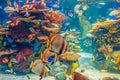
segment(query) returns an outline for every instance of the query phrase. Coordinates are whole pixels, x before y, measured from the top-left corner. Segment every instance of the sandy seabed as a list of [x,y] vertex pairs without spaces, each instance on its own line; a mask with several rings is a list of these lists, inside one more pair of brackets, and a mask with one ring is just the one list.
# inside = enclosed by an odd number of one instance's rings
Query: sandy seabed
[[[80,67],[75,71],[79,72],[84,69],[85,72],[81,73],[86,76],[91,80],[102,80],[103,77],[105,77],[118,78],[120,80],[120,74],[115,73],[101,72],[93,67],[91,66],[94,65],[90,60],[92,58],[92,54],[80,52],[81,53],[77,53],[81,55],[80,60],[79,58]],[[38,76],[34,74],[28,74],[23,76],[19,76],[10,74],[0,74],[0,80],[39,80],[39,76]],[[48,77],[41,79],[44,80],[55,80],[55,78],[51,76],[48,76]],[[28,77],[29,75],[29,79]],[[67,80],[69,80],[68,78]]]

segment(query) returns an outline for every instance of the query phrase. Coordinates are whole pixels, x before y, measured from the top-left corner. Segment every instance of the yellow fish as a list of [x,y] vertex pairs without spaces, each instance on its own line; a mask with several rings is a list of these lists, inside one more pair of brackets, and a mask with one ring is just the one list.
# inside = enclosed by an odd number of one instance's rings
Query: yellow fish
[[35,60],[35,61],[31,63],[30,68],[32,72],[40,76],[40,80],[44,77],[46,77],[48,72],[49,72],[49,70],[42,61],[43,60]]
[[107,18],[106,21],[111,21],[110,18]]
[[95,57],[93,56],[91,60],[91,62],[95,62]]
[[117,31],[117,29],[115,28],[110,28],[109,31],[109,33],[116,33]]
[[80,49],[82,47],[78,46],[75,46],[75,48]]
[[74,62],[73,64],[72,62],[72,66],[71,71],[72,73],[76,71],[75,70],[79,67],[79,63],[78,62]]
[[116,64],[120,64],[120,55],[119,55],[116,60],[115,62]]
[[100,70],[100,72],[104,72],[104,73],[109,71],[105,70]]

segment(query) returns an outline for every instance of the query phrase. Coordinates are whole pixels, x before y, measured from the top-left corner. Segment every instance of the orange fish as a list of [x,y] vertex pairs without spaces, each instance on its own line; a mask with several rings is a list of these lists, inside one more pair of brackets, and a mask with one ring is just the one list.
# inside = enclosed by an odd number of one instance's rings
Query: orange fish
[[65,53],[67,50],[68,52],[68,43],[67,42],[61,35],[57,34],[52,37],[51,38],[51,39],[47,41],[47,46],[51,51],[55,52],[59,55]]
[[29,40],[33,40],[35,35],[37,34],[35,33],[33,33],[28,36]]
[[37,60],[33,62],[32,62],[30,66],[32,72],[40,76],[40,80],[44,77],[47,76],[47,72],[48,72],[45,65],[43,64],[42,60]]
[[39,41],[47,41],[48,40],[48,36],[39,36],[37,37]]
[[45,49],[43,53],[41,54],[40,58],[43,62],[47,63],[45,62],[49,62],[49,58],[52,56],[54,56],[55,60],[54,58],[54,61],[51,62],[57,61],[56,60],[57,56],[55,52],[51,52],[49,49]]
[[8,57],[4,57],[2,60],[2,62],[6,64],[7,63],[9,62],[9,58]]

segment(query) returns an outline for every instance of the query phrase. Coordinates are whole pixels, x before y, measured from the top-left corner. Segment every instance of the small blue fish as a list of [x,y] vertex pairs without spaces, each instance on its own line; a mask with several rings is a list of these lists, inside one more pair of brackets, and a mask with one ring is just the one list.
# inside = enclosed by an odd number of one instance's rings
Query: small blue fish
[[101,57],[97,59],[98,62],[101,61],[105,60],[105,57]]
[[55,56],[50,56],[48,60],[48,62],[53,62],[55,60]]
[[11,47],[14,48],[17,46],[15,44],[11,44]]
[[8,35],[7,40],[9,43],[13,43],[13,41],[10,35],[9,37]]
[[10,43],[10,46],[13,48],[17,46],[15,45],[13,40],[11,36],[8,36],[7,39],[8,43]]
[[13,15],[15,17],[17,17],[19,14],[15,11]]
[[43,21],[42,21],[40,22],[40,26],[42,26],[46,23]]

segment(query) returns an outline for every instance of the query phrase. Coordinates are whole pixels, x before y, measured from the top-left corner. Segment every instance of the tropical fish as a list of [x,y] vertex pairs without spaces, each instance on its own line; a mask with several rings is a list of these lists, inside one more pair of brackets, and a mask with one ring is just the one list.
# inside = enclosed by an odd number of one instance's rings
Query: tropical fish
[[61,35],[57,34],[52,37],[51,38],[51,39],[47,41],[47,45],[48,43],[47,47],[52,51],[55,52],[59,55],[60,55],[64,53],[68,50],[68,45],[66,40],[64,40],[64,39]]
[[40,21],[40,26],[42,26],[46,23],[44,21]]
[[110,28],[109,31],[109,33],[116,33],[117,31],[117,29],[115,28]]
[[31,33],[33,34],[29,34],[28,38],[29,40],[33,40],[37,33]]
[[74,47],[77,49],[81,49],[81,47],[77,45]]
[[78,38],[72,34],[68,34],[66,37],[67,40],[76,40]]
[[29,17],[30,15],[31,14],[27,11],[29,10],[25,10],[25,15],[23,16]]
[[115,62],[116,64],[120,64],[120,55],[118,56],[117,57],[117,58]]
[[47,41],[49,37],[47,36],[39,36],[37,37],[39,41]]
[[11,44],[9,45],[13,48],[17,46],[15,45],[13,40],[11,36],[7,36],[7,41]]
[[80,55],[75,53],[73,54],[71,54],[68,52],[65,53],[60,56],[61,59],[71,61],[77,61],[79,59]]
[[105,57],[101,57],[97,59],[98,63],[100,61],[106,60]]
[[40,76],[40,80],[44,77],[46,77],[48,72],[49,72],[49,69],[43,64],[42,60],[37,60],[33,62],[32,62],[30,66],[32,72]]
[[[14,53],[14,51],[12,52],[8,50],[2,50],[4,51],[0,51],[0,56],[4,55],[8,55]],[[16,51],[15,50],[15,52],[16,52]]]
[[54,27],[52,26],[51,28],[44,26],[42,28],[50,32],[55,33],[59,32],[61,28],[62,27]]
[[73,17],[74,16],[74,12],[72,11],[68,11],[68,16]]
[[15,8],[8,6],[4,8],[4,10],[6,13],[15,12],[17,10]]
[[44,62],[55,62],[57,58],[57,57],[56,53],[49,50],[50,49],[45,49],[43,53],[41,53],[40,59]]
[[100,72],[104,72],[104,73],[109,71],[107,70],[100,70]]
[[53,4],[52,7],[54,9],[59,9],[60,8],[59,4]]
[[9,29],[8,28],[4,28],[0,27],[0,31],[4,31]]
[[3,59],[2,57],[2,62],[6,64],[9,62],[9,58],[8,57],[4,57]]
[[71,69],[71,73],[75,72],[75,70],[79,67],[79,63],[77,62],[73,62],[72,65]]
[[89,33],[85,35],[88,37],[93,38],[95,36],[93,34]]

